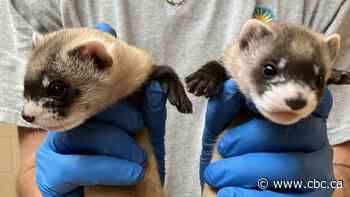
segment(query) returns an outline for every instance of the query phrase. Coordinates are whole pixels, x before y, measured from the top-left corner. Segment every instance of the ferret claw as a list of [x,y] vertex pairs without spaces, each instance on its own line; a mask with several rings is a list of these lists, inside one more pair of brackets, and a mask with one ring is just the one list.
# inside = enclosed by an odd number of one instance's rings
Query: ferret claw
[[215,76],[210,76],[212,75],[208,73],[201,70],[199,70],[185,78],[185,83],[186,81],[188,91],[193,94],[197,96],[204,96],[208,98],[218,95],[219,91],[220,90],[222,85],[219,81],[215,79]]

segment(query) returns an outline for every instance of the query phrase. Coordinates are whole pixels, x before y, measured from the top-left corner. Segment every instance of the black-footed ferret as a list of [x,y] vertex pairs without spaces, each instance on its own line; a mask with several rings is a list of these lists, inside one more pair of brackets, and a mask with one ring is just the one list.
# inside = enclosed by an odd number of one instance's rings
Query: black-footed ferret
[[[292,124],[310,115],[316,108],[323,94],[325,86],[330,83],[337,84],[350,84],[350,72],[331,69],[339,53],[340,45],[340,37],[337,33],[328,37],[310,30],[302,26],[289,24],[283,24],[279,25],[275,24],[267,25],[255,19],[251,19],[244,24],[241,30],[238,40],[227,47],[224,52],[223,58],[217,61],[210,61],[195,72],[187,77],[186,80],[189,92],[193,93],[198,96],[213,97],[217,96],[222,88],[224,82],[228,79],[233,78],[237,84],[241,93],[248,99],[254,103],[258,111],[266,118],[276,123],[285,125]],[[240,113],[234,117],[231,123],[227,125],[227,128],[231,128],[248,120],[255,115],[246,109],[242,109]],[[216,196],[216,192],[206,184],[203,189],[202,197],[211,197]],[[213,161],[222,159],[217,151],[215,145],[212,160]]]
[[[192,104],[186,94],[185,90],[176,73],[169,67],[155,65],[151,56],[143,50],[130,46],[108,34],[95,29],[85,28],[71,28],[43,35],[37,34],[33,35],[33,45],[26,71],[24,83],[24,94],[25,102],[22,113],[23,119],[32,124],[48,130],[59,131],[65,131],[81,124],[89,118],[120,100],[130,98],[131,102],[143,100],[140,96],[143,88],[150,80],[158,80],[162,87],[166,89],[168,99],[181,113],[192,113]],[[143,180],[135,186],[121,187],[112,187],[102,186],[85,188],[85,196],[122,197],[163,197],[164,195],[158,171],[157,161],[148,138],[148,129],[143,129],[135,137],[138,143],[146,150],[148,161]]]

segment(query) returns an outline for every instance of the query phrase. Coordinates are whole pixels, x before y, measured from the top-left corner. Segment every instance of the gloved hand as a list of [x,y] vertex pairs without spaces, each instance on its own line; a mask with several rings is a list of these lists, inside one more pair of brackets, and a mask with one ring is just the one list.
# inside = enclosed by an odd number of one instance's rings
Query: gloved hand
[[[273,180],[333,180],[332,150],[327,137],[327,131],[326,120],[332,105],[332,97],[329,90],[326,91],[317,110],[311,116],[292,125],[286,126],[275,124],[263,118],[255,118],[237,127],[228,130],[218,143],[218,150],[223,158],[222,160],[209,164],[211,152],[215,137],[234,116],[238,111],[240,107],[245,107],[242,101],[242,96],[238,93],[236,84],[230,80],[225,83],[222,95],[217,98],[213,98],[208,102],[205,127],[203,139],[203,148],[201,158],[201,167],[200,171],[202,184],[204,181],[213,187],[218,189],[218,197],[296,197],[300,196],[307,197],[330,197],[333,189],[292,188],[276,188],[273,184]],[[258,180],[261,179],[260,183],[261,189],[258,188]],[[268,185],[265,181],[268,180]]]
[[117,37],[117,33],[116,32],[109,24],[105,23],[97,23],[95,26],[95,28],[99,30],[110,34],[115,37]]
[[146,88],[145,100],[142,109],[136,109],[125,101],[110,107],[103,112],[90,119],[80,126],[69,131],[65,132],[49,132],[45,140],[38,150],[36,156],[36,181],[39,188],[44,197],[60,196],[65,197],[82,196],[82,186],[99,185],[117,185],[121,186],[134,184],[143,178],[144,170],[143,168],[147,159],[145,153],[130,135],[136,132],[145,126],[145,125],[152,130],[151,140],[155,148],[161,175],[163,181],[164,179],[164,143],[166,112],[165,104],[166,102],[166,95],[157,82],[152,82]]

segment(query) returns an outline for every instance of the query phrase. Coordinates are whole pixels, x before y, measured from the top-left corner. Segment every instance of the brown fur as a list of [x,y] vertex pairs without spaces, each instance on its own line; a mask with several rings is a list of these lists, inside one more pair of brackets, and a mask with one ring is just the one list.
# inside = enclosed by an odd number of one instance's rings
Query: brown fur
[[[33,48],[26,75],[26,80],[37,77],[41,71],[49,69],[50,64],[56,64],[59,69],[58,72],[68,78],[69,82],[77,86],[82,86],[83,81],[86,87],[82,87],[84,97],[80,98],[72,107],[69,113],[72,113],[74,118],[69,121],[69,125],[61,129],[65,130],[71,128],[104,109],[107,106],[131,94],[143,86],[154,70],[154,63],[151,56],[143,50],[130,46],[125,43],[97,30],[84,28],[79,28],[75,29],[69,29],[56,32],[34,39]],[[106,187],[102,186],[90,187],[85,187],[85,196],[92,197],[164,197],[165,195],[163,191],[158,170],[157,161],[151,145],[148,138],[149,133],[148,129],[145,129],[135,137],[137,141],[147,153],[148,164],[145,170],[144,179],[135,186],[123,187]],[[106,73],[97,72],[89,65],[84,65],[78,68],[76,62],[68,58],[67,53],[73,49],[90,42],[98,42],[103,44],[108,53],[112,58],[113,64]],[[64,68],[59,66],[60,64],[71,65]]]
[[[34,44],[34,48],[30,57],[26,74],[26,80],[37,77],[41,71],[50,69],[50,67],[55,67],[54,70],[62,75],[74,86],[80,87],[84,96],[74,103],[77,103],[69,109],[69,113],[75,113],[76,120],[69,120],[69,122],[80,124],[79,119],[86,119],[101,111],[107,106],[129,95],[142,87],[154,70],[154,63],[152,57],[145,51],[129,45],[122,41],[116,39],[112,36],[94,29],[86,28],[74,28],[51,33],[46,35]],[[91,42],[98,42],[105,46],[107,52],[113,60],[113,65],[105,72],[97,72],[93,65],[84,65],[80,64],[68,57],[68,52],[78,47]],[[60,66],[61,64],[69,65],[64,67]],[[114,90],[112,91],[105,91],[107,89]],[[89,103],[93,103],[93,105],[86,105]],[[68,125],[72,127],[78,125]]]
[[[332,72],[332,67],[339,54],[340,42],[340,37],[337,33],[328,38],[321,34],[314,32],[303,26],[299,25],[284,24],[282,25],[271,24],[270,26],[266,25],[270,30],[279,34],[281,39],[279,43],[290,43],[281,46],[287,48],[286,49],[293,59],[298,59],[298,57],[310,57],[315,56],[322,59],[322,61],[326,63],[326,72],[325,82],[330,79]],[[253,42],[251,46],[256,52],[257,56],[253,57],[247,56],[240,49],[238,41],[235,41],[226,48],[222,59],[223,65],[228,73],[237,83],[243,93],[249,97],[248,89],[251,88],[246,86],[254,83],[247,76],[251,71],[255,67],[247,66],[247,64],[256,64],[256,62],[260,62],[262,57],[266,56],[266,53],[270,53],[274,45],[260,45],[264,40],[261,41]],[[332,47],[336,47],[335,53],[330,58],[326,42],[330,38],[335,38],[332,44],[336,42],[337,46],[329,46]],[[291,40],[290,35],[297,37],[299,39]],[[315,51],[315,49],[319,48],[320,45],[321,51]],[[244,65],[244,69],[240,67]],[[273,44],[279,44],[277,43],[270,43]],[[255,21],[254,19],[250,21]]]
[[[247,22],[243,27],[239,39],[228,46],[224,52],[224,57],[215,64],[225,67],[226,74],[234,79],[242,93],[249,99],[251,95],[249,90],[254,89],[254,83],[251,76],[255,65],[259,65],[263,58],[270,54],[276,44],[276,46],[284,47],[292,59],[304,58],[308,58],[312,59],[319,58],[321,62],[325,63],[325,83],[332,77],[332,67],[336,60],[339,52],[340,36],[335,34],[327,38],[323,35],[312,31],[302,26],[286,24],[281,25],[273,24],[270,26],[264,25],[260,22],[254,19]],[[187,81],[191,92],[197,95],[205,95],[196,93],[196,88],[199,89],[194,81],[199,79],[203,80],[207,80],[218,84],[217,79],[224,80],[225,76],[220,74],[215,78],[210,78],[210,75],[213,75],[213,67],[208,63],[199,70],[188,76]],[[254,115],[247,110],[241,110],[221,133],[218,137],[217,142],[223,136],[227,129],[235,127],[251,119]],[[205,183],[202,193],[202,197],[215,197],[217,191]],[[274,32],[275,39],[278,35],[279,39],[273,41],[267,42],[272,37],[264,36],[269,33],[264,32],[265,30],[257,31],[256,26],[257,23],[264,26],[269,31]],[[218,144],[215,143],[211,162],[222,159],[217,149]],[[341,77],[341,72],[339,72],[337,81],[349,81],[346,72]],[[263,38],[259,39],[252,39],[255,35],[244,36],[255,31]],[[242,38],[248,41],[243,43],[243,47],[249,45],[248,51],[242,51]],[[207,89],[209,90],[213,88],[208,86]],[[221,87],[219,84],[215,87]],[[206,96],[211,94],[205,93]],[[250,26],[254,28],[246,28]]]

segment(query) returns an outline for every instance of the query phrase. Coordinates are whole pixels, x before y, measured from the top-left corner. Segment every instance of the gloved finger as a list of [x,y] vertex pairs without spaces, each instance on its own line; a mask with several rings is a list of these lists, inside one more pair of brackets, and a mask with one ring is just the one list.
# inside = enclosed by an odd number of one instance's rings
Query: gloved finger
[[[217,161],[209,165],[205,171],[205,179],[207,183],[215,188],[221,188],[229,186],[237,186],[247,188],[255,188],[260,178],[265,177],[270,181],[277,180],[324,180],[328,177],[332,177],[332,165],[332,151],[331,147],[326,147],[316,152],[310,153],[253,153],[225,159]],[[324,165],[314,165],[321,162]]]
[[167,97],[165,92],[163,90],[158,82],[154,81],[153,81],[146,87],[145,94],[145,99],[143,105],[143,111],[145,120],[147,127],[153,132],[149,132],[151,133],[151,137],[156,144],[164,141],[165,130],[166,114],[167,113],[166,108],[166,101]]
[[202,185],[204,180],[203,177],[203,173],[210,161],[214,144],[216,143],[217,137],[227,124],[231,121],[234,116],[240,109],[241,105],[244,101],[243,96],[239,93],[237,84],[232,80],[227,80],[224,84],[223,90],[219,96],[209,99],[207,106],[205,121],[205,126],[202,139],[202,150],[200,160],[200,178]]
[[279,125],[262,118],[258,119],[255,118],[243,124],[228,130],[223,136],[218,143],[218,150],[223,157],[231,157],[247,153],[262,152],[294,152],[298,151],[311,152],[319,149],[328,143],[327,132],[327,126],[323,119],[321,118],[311,116],[311,117],[304,119],[293,125]]
[[212,136],[204,136],[206,140],[208,138],[213,138],[213,136],[217,136],[227,124],[231,121],[234,116],[240,109],[241,105],[243,102],[243,96],[239,92],[237,84],[232,80],[227,80],[224,84],[222,93],[218,96],[209,99],[207,106],[205,121],[205,129],[206,127],[205,135],[212,135]]
[[141,130],[143,127],[144,129],[144,124],[143,117],[141,111],[134,106],[130,104],[126,101],[122,100],[118,102],[118,103],[108,107],[104,111],[99,113],[91,119],[111,124],[115,126],[123,129],[127,132],[130,133],[134,133]]
[[[67,181],[75,183],[80,183],[80,185],[88,186],[91,185],[114,185],[123,186],[135,184],[137,182],[142,179],[144,175],[144,171],[143,167],[135,163],[126,160],[103,156],[93,156],[79,155],[79,163],[84,164],[89,167],[80,169],[80,173],[75,174],[79,176],[68,177]],[[67,171],[72,173],[76,172],[76,168],[72,168]],[[67,159],[70,161],[70,158]],[[90,167],[93,166],[93,168]]]
[[59,196],[74,197],[79,197],[84,196],[84,189],[83,187],[79,187],[75,188],[69,187],[73,191],[65,190],[65,193],[60,192],[52,190],[50,187],[48,187],[47,183],[44,183],[38,180],[41,180],[37,178],[39,178],[39,176],[37,173],[36,183],[43,197]]
[[[55,191],[59,191],[63,193],[71,192],[73,190],[78,186],[107,185],[116,185],[120,186],[131,185],[142,179],[144,175],[144,171],[143,167],[136,163],[121,159],[114,158],[114,157],[90,155],[68,155],[58,154],[51,151],[46,151],[42,150],[37,152],[36,159],[36,178],[39,184],[55,185]],[[42,162],[40,161],[50,161],[50,163]]]
[[330,89],[326,87],[323,95],[317,108],[313,114],[311,114],[317,117],[321,117],[325,119],[327,119],[333,104],[333,99]]
[[154,151],[157,159],[162,182],[164,181],[165,163],[164,159],[165,153],[165,145],[164,141],[165,133],[166,117],[167,113],[166,106],[167,95],[165,91],[161,87],[159,83],[153,80],[145,89],[145,99],[143,104],[143,108],[144,118],[148,129],[150,129],[150,136],[151,142],[154,147]]
[[332,192],[331,190],[326,191],[321,189],[313,192],[301,193],[279,193],[271,191],[260,191],[252,189],[248,189],[236,187],[226,187],[218,191],[217,196],[218,197],[330,197]]
[[97,23],[95,26],[95,28],[100,30],[101,31],[108,33],[115,37],[117,37],[117,33],[116,32],[109,24],[105,23]]
[[112,126],[107,124],[103,124],[98,122],[94,122],[90,121],[70,131],[66,132],[49,132],[46,140],[45,141],[50,147],[50,148],[59,153],[66,154],[73,154],[77,153],[82,154],[95,154],[111,156],[122,159],[124,159],[142,164],[144,164],[146,160],[146,154],[132,137],[131,137],[123,130]]

